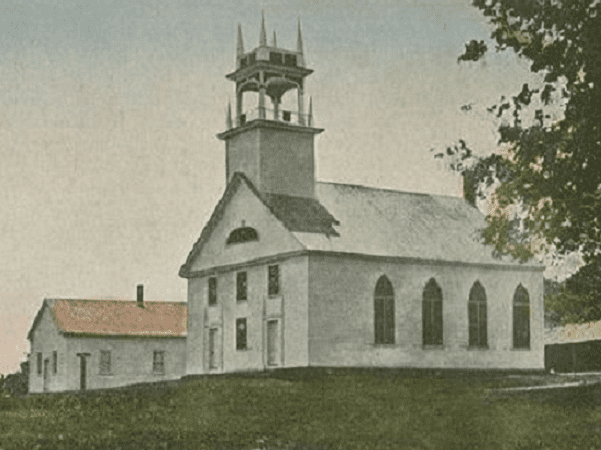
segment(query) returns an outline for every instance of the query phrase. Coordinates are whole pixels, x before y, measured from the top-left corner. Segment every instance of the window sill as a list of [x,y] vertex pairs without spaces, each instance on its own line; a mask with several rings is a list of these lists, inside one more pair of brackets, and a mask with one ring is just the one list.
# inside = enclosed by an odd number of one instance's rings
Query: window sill
[[236,299],[236,303],[243,303],[248,301],[248,299],[246,298],[244,299]]
[[160,376],[164,376],[165,374],[165,372],[153,372],[153,375]]
[[468,345],[467,350],[472,351],[487,351],[489,350],[489,346],[487,345],[483,346],[469,346]]
[[370,344],[375,347],[380,347],[385,348],[390,347],[388,348],[398,347],[399,345],[395,343],[375,343],[375,342]]
[[422,349],[425,350],[444,350],[445,348],[444,344],[422,344]]
[[531,351],[531,347],[513,347],[509,350],[514,351],[519,351],[517,352],[524,351]]

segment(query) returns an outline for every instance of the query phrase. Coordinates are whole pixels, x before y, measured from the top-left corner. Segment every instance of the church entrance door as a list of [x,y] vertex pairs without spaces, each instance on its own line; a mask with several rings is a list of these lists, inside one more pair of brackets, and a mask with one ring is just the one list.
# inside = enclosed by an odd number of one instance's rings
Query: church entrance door
[[218,328],[211,328],[209,331],[209,368],[210,370],[218,368],[217,361],[217,348]]
[[43,372],[43,391],[47,391],[48,389],[49,366],[49,359],[45,359],[44,361]]
[[267,363],[270,367],[278,364],[278,325],[278,320],[268,320],[267,323]]

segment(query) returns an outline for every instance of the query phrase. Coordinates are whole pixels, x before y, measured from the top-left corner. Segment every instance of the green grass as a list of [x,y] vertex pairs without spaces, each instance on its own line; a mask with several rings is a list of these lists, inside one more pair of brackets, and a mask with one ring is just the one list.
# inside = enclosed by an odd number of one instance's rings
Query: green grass
[[150,448],[163,449],[230,449],[396,449],[405,448],[428,449],[498,449],[533,448],[582,449],[597,448],[601,439],[601,387],[590,386],[559,397],[553,393],[496,399],[485,396],[485,389],[507,384],[473,378],[403,377],[385,373],[346,373],[323,376],[276,378],[241,376],[205,378],[176,384],[105,392],[0,399],[0,449],[22,448],[33,449],[57,448],[114,449]]

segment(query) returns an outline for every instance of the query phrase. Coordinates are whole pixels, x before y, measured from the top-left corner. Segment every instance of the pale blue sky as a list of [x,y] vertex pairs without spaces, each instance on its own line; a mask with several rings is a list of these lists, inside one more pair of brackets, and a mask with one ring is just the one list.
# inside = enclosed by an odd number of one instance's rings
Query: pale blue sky
[[458,65],[456,60],[469,38],[487,39],[489,29],[469,0],[255,1],[140,0],[28,1],[0,3],[0,340],[0,373],[16,369],[28,350],[26,334],[44,297],[134,298],[136,283],[145,283],[147,300],[186,300],[186,283],[176,275],[224,188],[224,147],[214,135],[224,129],[226,103],[233,98],[233,86],[223,76],[234,69],[237,22],[241,22],[246,50],[258,45],[260,10],[264,8],[269,40],[275,28],[280,47],[295,49],[297,17],[301,17],[306,60],[315,73],[308,79],[307,94],[312,96],[316,124],[326,130],[317,140],[317,163],[319,179],[425,192],[457,194],[457,179],[437,168],[429,149],[466,136],[482,153],[494,148],[493,122],[460,114],[460,105],[470,102],[489,107],[501,94],[516,93],[528,76],[527,66],[512,55],[489,55],[484,62]]

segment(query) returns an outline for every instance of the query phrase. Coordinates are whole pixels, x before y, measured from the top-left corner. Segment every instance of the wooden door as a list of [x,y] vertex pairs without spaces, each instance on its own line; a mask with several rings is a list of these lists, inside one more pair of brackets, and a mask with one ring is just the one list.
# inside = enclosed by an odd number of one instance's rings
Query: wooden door
[[86,358],[85,356],[81,356],[80,359],[80,390],[86,390],[86,374],[87,376]]
[[209,330],[209,369],[217,369],[217,335],[218,329],[214,328]]
[[48,390],[48,386],[49,368],[49,359],[45,359],[44,361],[43,370],[43,390],[46,391]]
[[278,364],[278,339],[279,335],[278,330],[278,320],[269,320],[267,323],[267,364],[271,366]]

